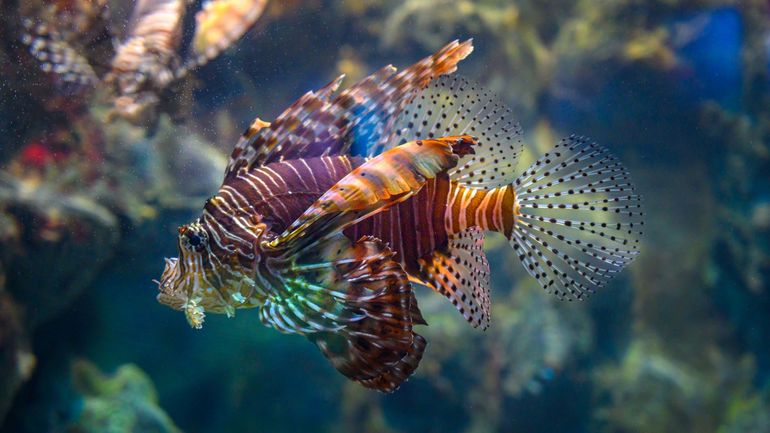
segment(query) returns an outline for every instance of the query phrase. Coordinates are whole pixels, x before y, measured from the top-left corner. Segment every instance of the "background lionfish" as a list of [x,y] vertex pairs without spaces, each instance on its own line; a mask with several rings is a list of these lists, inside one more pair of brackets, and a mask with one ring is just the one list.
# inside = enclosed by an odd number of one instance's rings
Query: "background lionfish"
[[24,32],[22,40],[39,63],[42,70],[52,75],[60,90],[67,94],[82,96],[91,92],[103,82],[114,91],[115,113],[132,120],[140,119],[159,102],[162,92],[189,72],[213,59],[250,29],[264,10],[267,0],[209,0],[195,16],[195,31],[186,55],[182,57],[183,24],[189,0],[137,0],[122,39],[110,27],[108,0],[57,0],[46,4],[23,19]]
[[168,259],[159,286],[159,302],[184,312],[191,326],[201,327],[205,312],[232,314],[239,308],[259,308],[261,322],[282,332],[302,334],[315,343],[340,372],[365,386],[384,391],[393,391],[415,371],[427,342],[412,329],[423,321],[410,283],[425,285],[448,298],[474,327],[487,328],[490,319],[489,266],[482,248],[485,230],[504,234],[529,273],[548,291],[561,298],[580,299],[605,284],[637,255],[642,216],[641,204],[624,167],[602,147],[576,135],[564,139],[517,177],[514,165],[522,149],[521,130],[506,107],[495,96],[465,79],[449,76],[472,50],[471,41],[453,43],[399,73],[390,65],[337,94],[341,77],[319,90],[305,94],[270,124],[257,119],[235,146],[219,192],[207,201],[198,220],[179,228],[179,258]]

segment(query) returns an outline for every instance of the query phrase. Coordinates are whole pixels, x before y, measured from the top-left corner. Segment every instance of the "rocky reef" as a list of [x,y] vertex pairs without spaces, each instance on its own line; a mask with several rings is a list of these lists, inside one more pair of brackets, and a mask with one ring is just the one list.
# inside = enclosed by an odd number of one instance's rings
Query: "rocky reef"
[[70,433],[181,433],[181,431],[158,405],[157,391],[149,377],[135,365],[121,365],[113,375],[106,376],[88,361],[80,360],[73,363],[72,376],[74,386],[83,399],[79,415],[65,430]]

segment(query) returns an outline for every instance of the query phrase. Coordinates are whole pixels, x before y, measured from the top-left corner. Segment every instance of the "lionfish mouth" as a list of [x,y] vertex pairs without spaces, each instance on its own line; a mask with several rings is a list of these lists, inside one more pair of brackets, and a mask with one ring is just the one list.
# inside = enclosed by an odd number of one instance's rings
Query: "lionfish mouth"
[[165,267],[160,281],[155,279],[152,281],[157,284],[159,291],[157,298],[159,302],[176,310],[184,311],[187,320],[190,325],[197,329],[201,329],[205,318],[205,309],[200,305],[201,299],[200,293],[202,289],[199,283],[200,278],[195,277],[188,279],[190,284],[186,284],[181,271],[178,258],[165,258]]

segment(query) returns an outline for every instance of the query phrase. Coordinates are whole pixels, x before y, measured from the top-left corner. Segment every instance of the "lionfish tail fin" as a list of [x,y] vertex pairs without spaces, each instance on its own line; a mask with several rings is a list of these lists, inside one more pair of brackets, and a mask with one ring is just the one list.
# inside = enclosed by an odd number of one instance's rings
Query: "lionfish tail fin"
[[573,135],[563,140],[526,170],[513,184],[517,198],[514,205],[514,225],[508,239],[529,274],[533,276],[544,289],[560,298],[582,299],[607,283],[638,255],[643,219],[642,203],[625,167],[605,149],[585,138]]
[[392,392],[412,374],[419,364],[426,344],[424,339],[412,330],[415,324],[425,324],[407,276],[399,263],[394,258],[395,254],[377,238],[365,237],[354,243],[340,235],[316,249],[307,251],[281,270],[282,279],[285,283],[285,290],[278,290],[261,309],[262,322],[284,332],[302,334],[315,343],[338,371],[367,387],[385,392]]

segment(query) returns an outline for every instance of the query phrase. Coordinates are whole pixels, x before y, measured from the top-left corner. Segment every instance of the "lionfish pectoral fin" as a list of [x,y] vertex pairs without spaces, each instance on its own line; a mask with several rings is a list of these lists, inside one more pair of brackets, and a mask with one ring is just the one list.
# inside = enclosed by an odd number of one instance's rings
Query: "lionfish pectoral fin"
[[328,237],[339,233],[347,227],[371,216],[414,195],[425,185],[426,181],[455,166],[460,155],[473,152],[474,139],[469,136],[457,136],[411,142],[394,148],[368,161],[348,174],[326,192],[276,239],[271,242],[270,247],[277,249],[288,249],[299,250],[310,247]]
[[413,325],[425,323],[420,312],[406,273],[394,258],[395,254],[377,238],[365,237],[354,243],[341,234],[326,241],[315,249],[303,251],[301,255],[282,262],[276,262],[282,284],[260,309],[262,322],[283,332],[302,334],[318,345],[324,354],[341,373],[367,387],[388,392],[393,391],[415,371],[426,344],[424,339],[413,331]]
[[641,198],[630,180],[628,171],[608,150],[582,137],[572,136],[563,140],[526,170],[513,184],[518,202],[513,209],[515,222],[509,241],[528,272],[535,278],[543,288],[561,298],[582,299],[608,282],[638,255],[641,232],[644,223]]
[[447,247],[445,251],[434,251],[430,257],[420,259],[421,271],[421,279],[427,282],[432,289],[447,297],[472,326],[485,329],[489,326],[490,318],[490,298],[489,294],[490,276],[489,264],[483,250],[484,234],[482,230],[477,227],[470,227],[464,231],[450,236]]

